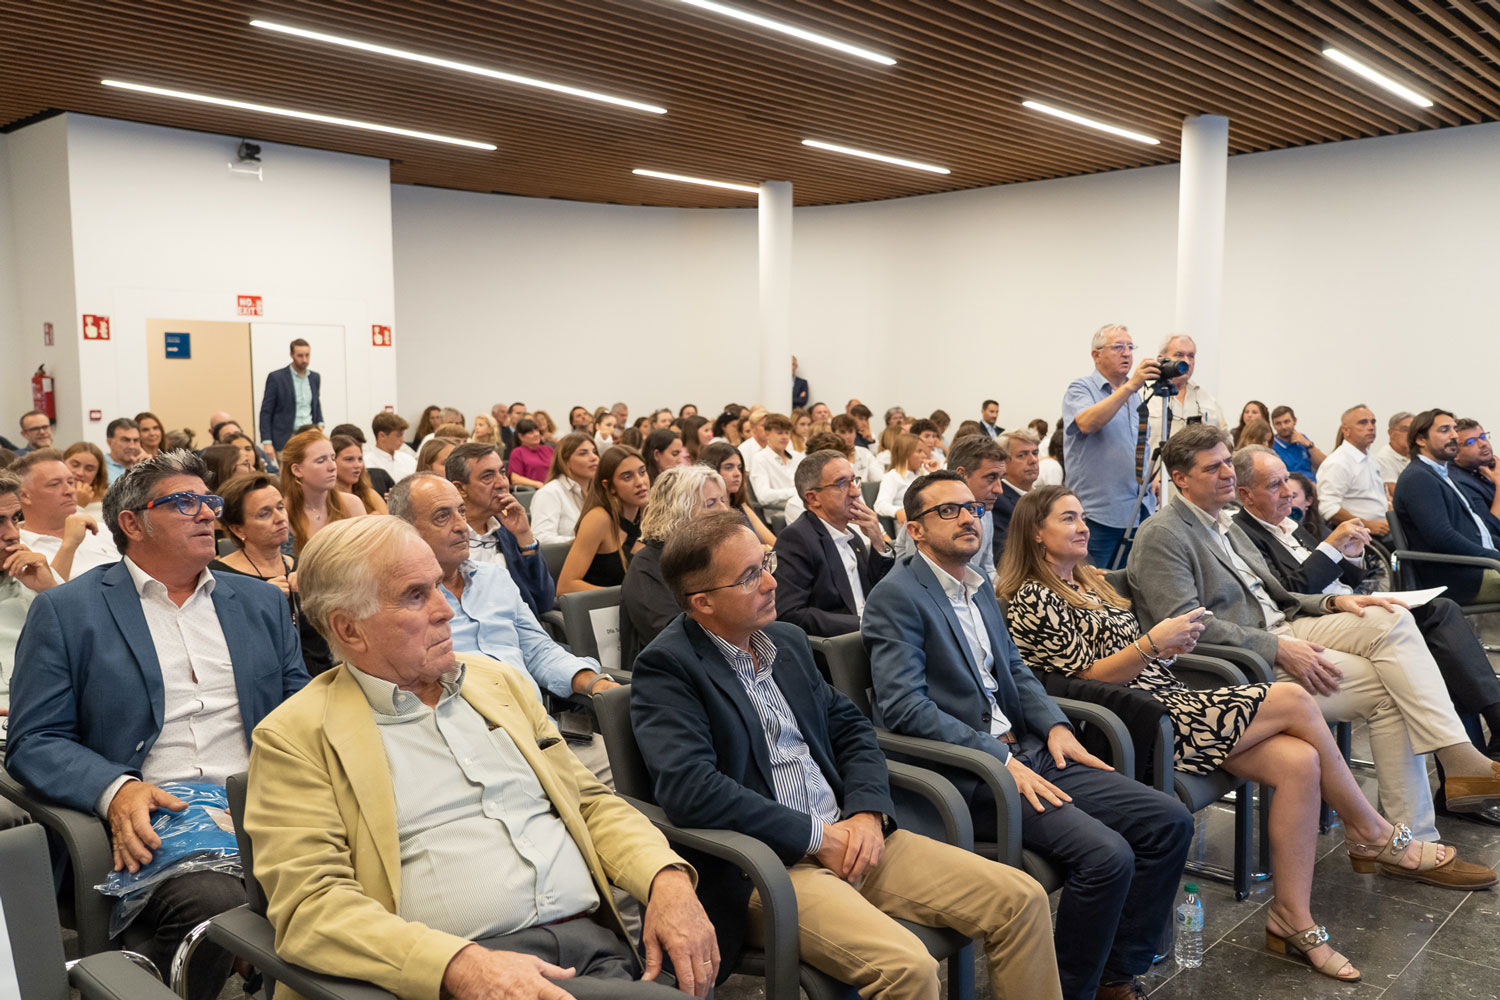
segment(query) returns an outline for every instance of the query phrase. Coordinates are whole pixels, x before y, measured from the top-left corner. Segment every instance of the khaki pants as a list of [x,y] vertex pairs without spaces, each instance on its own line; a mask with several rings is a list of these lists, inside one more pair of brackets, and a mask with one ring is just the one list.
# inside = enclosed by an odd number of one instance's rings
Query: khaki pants
[[[1025,874],[962,849],[899,829],[888,838],[881,864],[867,872],[857,888],[811,860],[788,869],[798,905],[801,960],[814,968],[855,987],[863,998],[938,1000],[939,992],[938,964],[914,935],[891,919],[898,917],[922,925],[947,927],[984,941],[994,996],[1019,1000],[1054,1000],[1061,997],[1047,898],[1040,885]],[[760,899],[752,892],[747,940],[758,947],[762,944]]]
[[[1331,721],[1367,720],[1382,809],[1391,822],[1407,824],[1419,840],[1438,840],[1432,795],[1423,754],[1468,740],[1442,678],[1422,636],[1408,612],[1393,613],[1372,606],[1361,616],[1345,613],[1299,618],[1273,630],[1327,647],[1327,656],[1344,672],[1339,688],[1333,695],[1316,697],[1325,718]],[[1278,668],[1278,678],[1291,681],[1291,676]]]

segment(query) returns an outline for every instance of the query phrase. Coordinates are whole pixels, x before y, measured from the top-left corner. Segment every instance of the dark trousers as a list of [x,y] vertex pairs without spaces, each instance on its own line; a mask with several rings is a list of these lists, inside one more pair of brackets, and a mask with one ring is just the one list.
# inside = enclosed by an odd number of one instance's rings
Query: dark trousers
[[481,940],[476,943],[492,950],[517,952],[531,955],[561,967],[575,969],[574,978],[556,981],[559,987],[578,1000],[601,1000],[619,996],[671,1000],[683,996],[669,984],[675,981],[666,973],[651,982],[639,980],[640,968],[626,941],[613,931],[588,919],[578,919],[563,923],[536,927]]
[[[1178,800],[1123,775],[1072,762],[1058,770],[1042,739],[1028,733],[1015,748],[1020,761],[1070,796],[1073,802],[1037,813],[1023,797],[1022,845],[1064,868],[1067,874],[1056,916],[1055,943],[1063,996],[1069,1000],[1091,1000],[1102,978],[1123,979],[1148,971],[1171,913],[1194,828],[1192,815]],[[981,785],[972,801],[976,839],[994,839],[996,807],[986,786]]]
[[1460,715],[1476,713],[1489,706],[1500,702],[1500,683],[1478,638],[1455,602],[1444,597],[1438,597],[1410,611],[1439,669],[1456,709]]
[[[243,882],[235,876],[214,872],[194,872],[168,879],[159,884],[141,912],[122,934],[125,947],[149,957],[169,983],[173,956],[185,936],[199,923],[247,902]],[[205,941],[198,948],[187,974],[189,1000],[215,1000],[228,978],[233,957],[226,951]]]

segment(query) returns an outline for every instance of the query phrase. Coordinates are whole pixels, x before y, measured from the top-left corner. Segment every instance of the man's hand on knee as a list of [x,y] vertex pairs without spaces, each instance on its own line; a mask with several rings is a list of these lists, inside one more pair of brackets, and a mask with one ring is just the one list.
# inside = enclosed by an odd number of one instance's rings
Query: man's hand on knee
[[714,929],[696,896],[689,875],[675,868],[664,868],[653,880],[643,923],[643,941],[647,952],[643,980],[654,980],[661,970],[664,953],[671,958],[679,990],[696,997],[704,997],[715,982],[720,964],[720,956]]
[[111,835],[114,870],[128,869],[132,874],[151,862],[153,851],[160,847],[160,839],[151,826],[151,813],[160,807],[179,812],[187,808],[187,804],[156,786],[143,781],[130,781],[119,788],[110,802],[107,812]]
[[561,968],[534,956],[509,951],[493,951],[472,943],[461,950],[450,960],[442,980],[443,991],[457,1000],[572,1000],[571,994],[551,980],[572,978],[576,971],[571,968]]

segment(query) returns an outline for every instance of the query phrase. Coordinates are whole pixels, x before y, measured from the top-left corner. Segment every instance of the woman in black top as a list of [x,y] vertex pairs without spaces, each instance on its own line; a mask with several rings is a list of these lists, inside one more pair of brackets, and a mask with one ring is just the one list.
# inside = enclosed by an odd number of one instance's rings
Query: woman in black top
[[293,622],[298,627],[304,662],[310,675],[314,676],[333,667],[332,655],[327,643],[302,612],[297,586],[295,556],[283,554],[282,547],[290,532],[290,523],[284,501],[274,479],[263,471],[233,478],[219,488],[224,504],[219,524],[237,546],[236,551],[210,563],[210,570],[254,577],[277,587],[287,597]]
[[653,484],[640,528],[643,545],[631,561],[623,581],[620,623],[621,668],[629,670],[637,654],[682,611],[660,572],[661,549],[673,532],[699,513],[726,508],[728,503],[722,478],[707,466],[694,465],[665,470]]
[[619,444],[604,451],[583,505],[577,532],[556,582],[557,595],[622,585],[628,561],[639,546],[639,518],[648,498],[650,487],[644,461],[635,449]]

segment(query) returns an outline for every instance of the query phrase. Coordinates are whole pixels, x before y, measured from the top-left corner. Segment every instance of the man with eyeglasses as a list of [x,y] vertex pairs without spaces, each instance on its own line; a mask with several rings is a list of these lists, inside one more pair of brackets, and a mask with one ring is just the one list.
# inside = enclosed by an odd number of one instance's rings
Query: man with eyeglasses
[[[153,811],[183,811],[185,804],[161,786],[174,782],[220,784],[248,767],[250,733],[263,718],[309,681],[286,600],[277,589],[238,575],[216,576],[206,568],[216,555],[215,522],[224,502],[205,489],[203,461],[183,450],[141,461],[114,483],[104,500],[105,519],[123,559],[35,596],[17,647],[18,672],[12,686],[7,770],[42,798],[100,816],[110,828],[115,870],[139,871],[162,845],[150,824]],[[165,976],[181,938],[198,923],[246,901],[242,883],[236,876],[207,871],[177,875],[159,883],[121,937],[125,945],[148,955]],[[230,954],[207,945],[187,971],[191,1000],[216,998],[230,970]]]
[[1068,484],[1082,504],[1090,531],[1088,550],[1091,564],[1102,569],[1110,568],[1117,548],[1121,548],[1116,565],[1122,565],[1130,547],[1122,542],[1128,525],[1156,510],[1156,498],[1149,488],[1145,493],[1140,512],[1135,509],[1142,475],[1149,474],[1151,441],[1140,408],[1138,390],[1161,374],[1157,359],[1148,356],[1132,369],[1135,346],[1125,325],[1107,323],[1094,333],[1090,347],[1095,370],[1069,384],[1063,399],[1064,463],[1068,471]]
[[37,410],[32,410],[23,415],[20,420],[20,432],[27,444],[16,453],[21,457],[34,450],[49,448],[53,447],[53,429],[51,421],[45,414]]
[[[908,531],[916,542],[916,554],[904,557],[870,595],[861,629],[869,656],[878,719],[897,732],[976,749],[994,756],[1006,767],[1023,799],[1022,843],[1068,871],[1057,916],[1055,944],[1063,995],[1071,1000],[1144,998],[1135,978],[1148,970],[1170,911],[1193,831],[1192,816],[1178,800],[1121,774],[1083,748],[1064,715],[1023,660],[1007,631],[991,583],[968,564],[980,542],[984,510],[959,474],[945,470],[915,479],[904,497]],[[997,806],[987,786],[964,774],[950,774],[972,810],[976,840],[994,840],[997,832]]]
[[837,451],[824,449],[802,458],[794,477],[795,487],[807,510],[778,534],[774,551],[778,561],[775,573],[780,593],[777,603],[778,618],[816,636],[832,636],[858,631],[866,596],[891,567],[892,555],[873,511],[862,500],[860,477],[855,476],[851,462]]
[[1326,457],[1318,468],[1317,488],[1320,511],[1329,525],[1338,525],[1346,521],[1359,520],[1372,537],[1384,537],[1389,531],[1386,515],[1388,504],[1384,481],[1378,464],[1370,451],[1378,432],[1376,417],[1369,407],[1359,404],[1345,410],[1341,417],[1342,442]]
[[1452,480],[1488,527],[1492,536],[1500,539],[1500,494],[1496,491],[1497,473],[1491,435],[1474,418],[1462,418],[1456,421],[1455,428],[1458,434],[1458,452],[1449,469]]
[[[969,435],[955,441],[947,460],[947,468],[961,476],[977,502],[986,507],[986,514],[980,518],[981,544],[969,560],[969,566],[994,585],[997,574],[996,565],[999,552],[996,536],[995,505],[1001,501],[1003,478],[1006,474],[1008,454],[998,440],[982,435]],[[895,545],[895,555],[898,560],[916,552],[916,544],[910,532],[900,530]]]
[[542,556],[526,510],[510,491],[510,483],[497,450],[491,445],[470,442],[456,447],[447,458],[444,472],[464,501],[469,533],[470,558],[479,563],[494,563],[507,569],[529,608],[538,617],[552,609],[556,598],[555,583]]
[[[664,579],[685,611],[636,658],[632,677],[631,720],[660,804],[675,824],[737,831],[766,843],[786,866],[798,904],[800,959],[871,998],[936,998],[939,989],[938,966],[921,941],[891,918],[951,928],[984,941],[992,981],[1010,997],[1060,998],[1045,898],[1039,885],[1020,871],[895,827],[887,766],[870,721],[819,676],[806,635],[791,624],[775,621],[778,599],[774,552],[768,556],[737,514],[713,512],[690,520],[667,541],[660,560]],[[699,866],[701,897],[718,933],[723,966],[734,969],[742,942],[762,945],[761,900],[737,870],[710,860]]]

